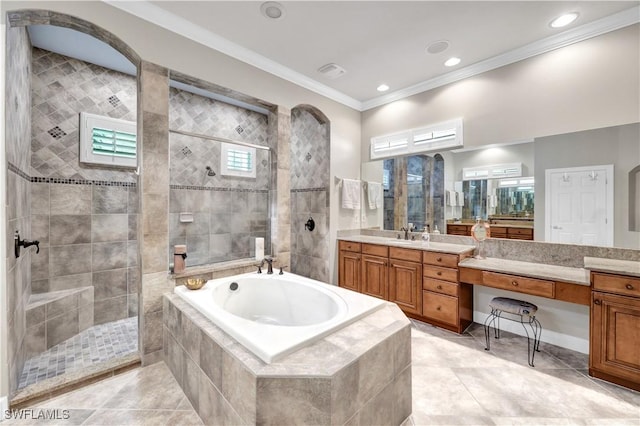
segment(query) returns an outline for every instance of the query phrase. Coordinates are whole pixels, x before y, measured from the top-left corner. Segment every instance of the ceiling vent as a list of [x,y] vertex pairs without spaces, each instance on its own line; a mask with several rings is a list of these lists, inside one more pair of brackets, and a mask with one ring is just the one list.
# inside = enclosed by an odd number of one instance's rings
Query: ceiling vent
[[335,79],[340,77],[345,74],[346,74],[346,70],[340,66],[334,63],[330,63],[318,68],[318,72],[322,74],[326,77],[331,79]]

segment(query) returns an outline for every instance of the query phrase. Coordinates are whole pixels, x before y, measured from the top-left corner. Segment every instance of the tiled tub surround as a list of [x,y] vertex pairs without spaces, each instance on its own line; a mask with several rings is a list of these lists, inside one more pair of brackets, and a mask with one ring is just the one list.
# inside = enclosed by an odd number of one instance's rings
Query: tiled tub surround
[[[168,253],[169,261],[173,262],[173,245],[186,243],[188,256],[186,260],[188,266],[208,264],[252,257],[255,255],[255,237],[265,238],[265,252],[270,253],[269,191],[271,175],[271,152],[263,150],[256,150],[256,179],[221,175],[221,142],[174,133],[170,133],[169,141],[170,161],[170,213],[169,217],[170,241]],[[169,95],[169,129],[246,142],[267,147],[267,117],[258,113],[171,87]],[[181,223],[178,216],[182,212],[193,213],[193,223]],[[215,172],[215,176],[207,175],[207,166]]]
[[241,424],[401,424],[411,413],[411,356],[410,323],[395,305],[391,304],[317,342],[288,356],[280,362],[266,365],[176,295],[164,294],[163,304],[165,361],[195,409],[205,424],[235,425]]
[[[329,179],[330,146],[329,123],[321,119],[318,112],[309,107],[296,107],[291,112],[290,174],[291,178],[291,271],[326,283],[329,279]],[[314,220],[316,226],[313,231],[308,231],[304,225],[311,216]]]

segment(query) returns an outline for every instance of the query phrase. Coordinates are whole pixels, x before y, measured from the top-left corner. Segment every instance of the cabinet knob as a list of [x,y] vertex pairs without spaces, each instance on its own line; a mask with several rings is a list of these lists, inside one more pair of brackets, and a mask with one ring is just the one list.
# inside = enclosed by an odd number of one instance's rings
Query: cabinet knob
[[439,306],[435,309],[438,311],[442,310],[441,309],[441,307]]
[[601,305],[601,301],[599,299],[595,299],[594,302],[595,305]]
[[439,270],[437,273],[438,276],[441,276],[442,274],[441,270],[440,272]]
[[439,256],[436,260],[436,261],[441,262],[442,260],[441,256],[440,258]]
[[439,285],[438,284],[437,289],[441,290],[443,288],[441,287],[443,286]]
[[630,284],[626,284],[626,288],[629,290],[633,290],[635,288]]
[[513,280],[512,283],[512,285],[517,287],[519,285],[517,281]]

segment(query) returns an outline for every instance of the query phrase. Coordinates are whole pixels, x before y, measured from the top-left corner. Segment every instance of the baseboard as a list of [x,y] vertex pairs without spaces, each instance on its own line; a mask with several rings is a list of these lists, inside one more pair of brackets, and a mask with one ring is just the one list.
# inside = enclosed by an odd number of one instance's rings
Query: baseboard
[[[544,324],[541,337],[541,341],[547,343],[586,354],[589,354],[589,340],[570,335],[561,333],[551,330],[544,329]],[[524,329],[519,323],[511,321],[500,321],[500,329],[515,334],[526,337]],[[482,312],[474,311],[474,322],[481,324],[485,324],[484,323],[489,314]]]

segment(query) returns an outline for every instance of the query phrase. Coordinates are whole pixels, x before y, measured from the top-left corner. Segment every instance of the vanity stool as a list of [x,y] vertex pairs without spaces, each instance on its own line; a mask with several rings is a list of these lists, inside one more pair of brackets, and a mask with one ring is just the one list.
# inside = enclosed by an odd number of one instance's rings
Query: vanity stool
[[[527,336],[528,350],[528,364],[533,367],[535,351],[539,351],[539,347],[542,330],[541,324],[535,317],[537,310],[537,306],[528,302],[510,298],[502,297],[495,297],[490,301],[491,312],[484,323],[484,327],[486,342],[486,346],[485,350],[490,351],[490,329],[493,323],[495,338],[498,339],[500,334],[499,323],[501,318],[521,323]],[[529,332],[526,326],[529,326],[533,334],[533,346],[532,346]],[[506,316],[502,315],[509,314]]]

